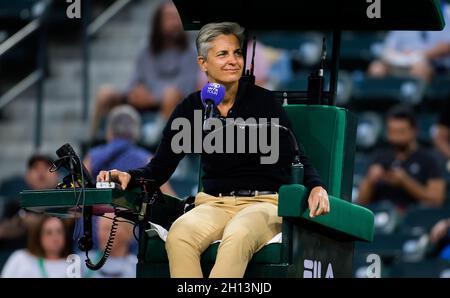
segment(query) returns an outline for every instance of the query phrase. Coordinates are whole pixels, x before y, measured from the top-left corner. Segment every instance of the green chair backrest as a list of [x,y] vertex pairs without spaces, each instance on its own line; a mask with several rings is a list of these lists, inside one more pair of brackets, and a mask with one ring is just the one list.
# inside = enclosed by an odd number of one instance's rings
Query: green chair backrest
[[294,132],[298,140],[302,145],[307,156],[316,169],[326,187],[329,194],[346,200],[351,202],[355,150],[356,128],[357,124],[355,115],[346,109],[333,106],[309,105],[286,105],[285,109],[291,122]]
[[[298,140],[302,145],[306,154],[318,172],[322,180],[326,186],[329,194],[346,200],[351,202],[355,150],[356,128],[356,118],[354,114],[343,108],[332,106],[308,105],[286,105],[285,109],[291,122],[295,134]],[[202,179],[203,173],[200,165],[198,191],[202,191]]]

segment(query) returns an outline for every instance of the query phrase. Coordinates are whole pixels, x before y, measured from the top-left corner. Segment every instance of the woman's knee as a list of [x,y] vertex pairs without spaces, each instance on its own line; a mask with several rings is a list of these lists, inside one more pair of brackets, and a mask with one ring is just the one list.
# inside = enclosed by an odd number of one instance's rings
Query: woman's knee
[[240,226],[242,227],[233,227],[233,229],[229,229],[229,228],[224,231],[224,234],[222,240],[223,243],[229,242],[233,242],[237,244],[242,244],[242,245],[250,243],[254,237],[252,237],[252,233],[251,232],[248,228],[244,227]]
[[193,235],[194,226],[191,224],[189,219],[185,219],[179,218],[180,219],[174,222],[169,230],[166,241],[166,247],[171,246],[179,246],[185,244],[195,244],[195,239]]

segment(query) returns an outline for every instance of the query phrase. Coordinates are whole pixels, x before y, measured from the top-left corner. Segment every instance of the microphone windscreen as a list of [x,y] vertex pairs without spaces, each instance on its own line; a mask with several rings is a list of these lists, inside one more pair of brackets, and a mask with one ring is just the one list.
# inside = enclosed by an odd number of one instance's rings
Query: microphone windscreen
[[207,100],[211,100],[213,101],[215,106],[217,106],[223,99],[225,95],[225,87],[220,84],[216,83],[208,83],[203,86],[203,87],[201,91],[201,98],[202,102],[206,107],[206,102]]

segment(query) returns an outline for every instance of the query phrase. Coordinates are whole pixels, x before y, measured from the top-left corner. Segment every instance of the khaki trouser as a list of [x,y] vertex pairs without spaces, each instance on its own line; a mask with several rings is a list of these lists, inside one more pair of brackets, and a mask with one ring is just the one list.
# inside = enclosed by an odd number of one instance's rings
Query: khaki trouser
[[166,248],[168,256],[171,277],[203,277],[200,262],[200,256],[214,241],[221,240],[215,263],[209,277],[222,277],[226,278],[237,277],[243,277],[248,263],[254,254],[259,250],[271,239],[281,231],[281,218],[277,216],[278,194],[249,197],[235,197],[231,196],[215,197],[200,191],[195,198],[195,207],[177,219],[170,228],[166,243]]

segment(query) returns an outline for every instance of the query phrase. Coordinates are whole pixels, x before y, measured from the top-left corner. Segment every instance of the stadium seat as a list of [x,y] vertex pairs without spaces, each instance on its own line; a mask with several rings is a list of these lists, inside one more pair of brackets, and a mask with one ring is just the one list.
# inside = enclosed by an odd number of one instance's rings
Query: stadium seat
[[381,110],[385,109],[388,106],[397,103],[401,103],[415,105],[421,103],[425,90],[425,83],[419,80],[412,78],[393,77],[377,78],[363,77],[362,79],[354,81],[352,95],[351,104],[359,108],[371,108]]
[[450,262],[445,261],[437,259],[433,259],[429,260],[425,260],[421,262],[416,263],[406,262],[401,262],[392,266],[390,270],[390,277],[396,278],[400,277],[405,278],[450,278]]
[[388,201],[379,202],[371,203],[367,208],[371,210],[374,214],[375,218],[375,234],[393,234],[397,230],[402,219],[401,215],[395,207],[395,205]]
[[450,74],[445,75],[439,75],[434,77],[427,89],[426,92],[427,103],[431,105],[440,107],[441,103],[445,101],[450,99]]
[[433,208],[421,207],[417,207],[410,210],[406,213],[400,226],[400,231],[406,233],[417,235],[421,235],[429,232],[436,222],[437,222],[441,219],[450,217],[450,210],[446,208]]
[[371,254],[375,254],[379,256],[384,264],[388,266],[396,262],[403,261],[413,261],[417,262],[423,260],[428,251],[428,245],[427,238],[422,235],[418,236],[404,233],[396,233],[394,234],[375,234],[373,242],[369,244],[369,243],[358,242],[355,247],[355,255],[358,254],[360,258],[364,258]]
[[382,115],[371,111],[366,111],[358,114],[358,124],[356,141],[357,149],[364,150],[369,150],[374,148],[377,144],[379,140],[382,135],[383,124],[383,120]]
[[367,32],[345,31],[342,33],[341,48],[341,54],[340,67],[343,69],[350,70],[361,69],[365,70],[371,61],[375,59],[378,53],[378,49],[382,43],[386,33],[381,31],[375,32]]
[[420,112],[422,113],[418,113],[417,118],[419,132],[418,130],[418,141],[423,144],[423,145],[428,146],[432,145],[432,140],[433,130],[437,121],[438,116],[437,113],[426,113]]
[[32,0],[18,0],[14,1],[2,1],[1,6],[0,15],[0,19],[4,22],[21,20],[28,21],[34,17],[35,13],[40,1]]

